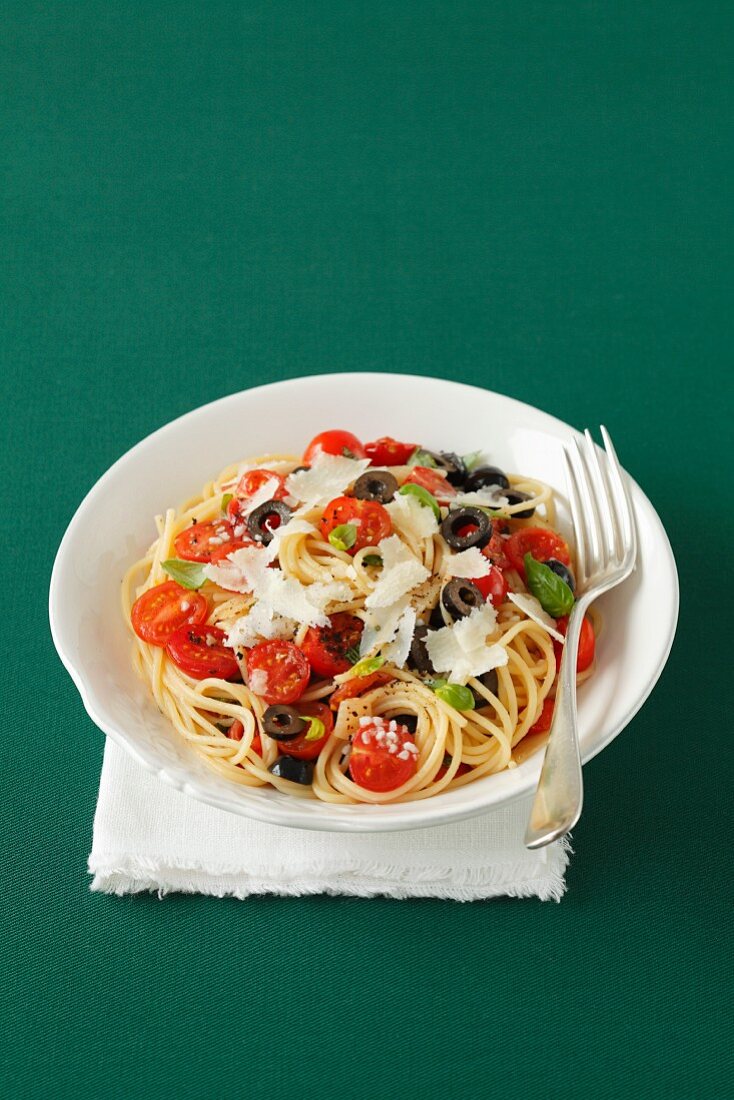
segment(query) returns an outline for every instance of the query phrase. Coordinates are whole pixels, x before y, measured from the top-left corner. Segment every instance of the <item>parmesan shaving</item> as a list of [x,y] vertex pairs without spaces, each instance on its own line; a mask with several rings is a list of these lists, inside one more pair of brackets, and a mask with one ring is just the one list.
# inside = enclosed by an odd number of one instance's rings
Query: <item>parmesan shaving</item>
[[508,593],[508,599],[514,604],[529,618],[548,632],[551,636],[562,644],[565,642],[565,638],[556,628],[556,622],[542,607],[538,600],[532,595],[524,593]]
[[320,453],[314,459],[309,469],[293,473],[286,480],[287,492],[304,504],[313,507],[326,504],[343,493],[370,465],[369,459],[356,460],[345,457]]
[[488,604],[480,608],[475,608],[470,615],[459,620],[451,626],[428,632],[425,645],[435,671],[447,673],[453,683],[465,684],[471,678],[507,664],[508,656],[505,648],[498,644],[487,645],[486,638],[496,629],[496,610]]
[[430,576],[429,571],[413,554],[396,534],[380,541],[378,549],[383,565],[379,579],[372,591],[365,601],[365,607],[369,609],[389,607]]

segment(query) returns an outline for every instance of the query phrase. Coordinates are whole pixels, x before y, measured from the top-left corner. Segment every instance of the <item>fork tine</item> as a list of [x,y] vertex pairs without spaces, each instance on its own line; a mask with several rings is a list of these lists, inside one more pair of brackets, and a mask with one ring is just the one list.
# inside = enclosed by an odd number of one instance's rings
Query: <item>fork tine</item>
[[617,556],[617,547],[618,543],[617,530],[618,525],[613,509],[612,498],[601,467],[598,449],[588,429],[585,429],[587,466],[590,470],[592,477],[592,491],[595,491],[595,496],[602,532],[602,564],[606,567],[612,561],[621,559],[621,554]]
[[618,458],[610,436],[605,426],[601,424],[600,429],[608,461],[609,475],[616,498],[621,519],[623,545],[626,549],[625,562],[635,561],[637,550],[637,535],[629,493],[622,474]]
[[600,520],[595,495],[592,489],[591,479],[583,449],[578,438],[574,437],[575,452],[576,478],[582,501],[582,514],[585,518],[585,529],[587,537],[587,543],[591,543],[591,551],[587,559],[587,578],[591,576],[598,567],[600,559],[602,541],[600,527]]
[[587,575],[587,561],[588,551],[585,538],[580,497],[574,469],[568,450],[564,446],[563,453],[567,476],[569,502],[573,526],[576,555],[577,579],[581,589],[585,586]]

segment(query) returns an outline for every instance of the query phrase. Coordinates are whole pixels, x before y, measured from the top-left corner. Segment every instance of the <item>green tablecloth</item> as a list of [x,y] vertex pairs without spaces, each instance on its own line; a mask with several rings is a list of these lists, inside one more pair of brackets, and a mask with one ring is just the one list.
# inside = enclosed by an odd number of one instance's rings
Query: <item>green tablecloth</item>
[[[2,309],[4,548],[2,710],[5,853],[1,944],[7,954],[0,1092],[5,1097],[447,1097],[722,1097],[726,1095],[727,913],[731,745],[729,571],[731,544],[730,266],[731,3],[447,0],[115,3],[8,0],[2,28]],[[109,464],[147,432],[196,405],[250,384],[332,369],[388,369],[457,378],[518,396],[580,426],[607,421],[625,462],[654,501],[669,531],[681,571],[682,609],[677,645],[653,697],[623,736],[587,768],[587,802],[563,904],[510,901],[486,904],[266,898],[243,903],[184,897],[115,899],[88,894],[85,871],[103,742],[53,652],[46,621],[47,582],[56,546],[80,498]]]

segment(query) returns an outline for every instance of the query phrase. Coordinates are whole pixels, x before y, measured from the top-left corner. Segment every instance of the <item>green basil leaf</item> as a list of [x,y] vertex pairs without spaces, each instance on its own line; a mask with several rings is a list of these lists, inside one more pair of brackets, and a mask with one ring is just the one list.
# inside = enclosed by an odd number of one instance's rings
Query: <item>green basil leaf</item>
[[350,662],[351,666],[355,664],[359,661],[360,655],[358,646],[353,646],[346,650],[344,657]]
[[206,581],[204,573],[204,563],[195,562],[178,559],[168,559],[161,564],[163,568],[171,577],[175,581],[187,589],[195,590],[201,587]]
[[221,507],[222,512],[225,513],[230,502],[233,498],[234,494],[230,493],[225,493],[222,498]]
[[476,705],[472,691],[466,686],[440,679],[427,681],[428,685],[440,699],[457,710],[462,711],[473,710]]
[[382,558],[378,555],[374,554],[366,554],[362,559],[363,563],[368,566],[382,566],[383,564]]
[[525,553],[524,562],[528,588],[533,596],[539,601],[543,609],[554,618],[560,618],[569,614],[574,604],[574,596],[568,584],[545,564],[536,560],[530,553]]
[[437,464],[432,455],[421,447],[417,447],[409,457],[407,463],[408,466],[419,466],[435,468]]
[[477,466],[481,463],[483,456],[483,451],[474,451],[462,456],[462,460],[468,471],[472,471]]
[[368,675],[382,667],[385,663],[385,658],[382,656],[377,656],[370,658],[364,658],[356,663],[350,670],[350,677]]
[[334,528],[328,536],[328,540],[334,548],[341,551],[345,551],[354,546],[357,534],[357,529],[355,525],[351,524],[342,524]]
[[305,741],[318,741],[325,735],[325,725],[321,719],[314,717],[310,717],[308,730],[305,735]]
[[399,489],[399,493],[403,495],[412,495],[416,497],[422,505],[431,508],[439,523],[441,519],[441,514],[440,507],[435,497],[425,488],[416,484],[408,482]]

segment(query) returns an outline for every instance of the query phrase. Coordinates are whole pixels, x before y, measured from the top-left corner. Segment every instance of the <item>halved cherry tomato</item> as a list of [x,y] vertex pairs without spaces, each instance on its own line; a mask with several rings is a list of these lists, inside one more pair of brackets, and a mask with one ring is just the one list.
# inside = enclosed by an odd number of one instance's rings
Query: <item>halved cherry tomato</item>
[[537,561],[544,562],[552,557],[566,565],[570,565],[570,554],[568,544],[555,532],[543,528],[531,527],[518,529],[507,540],[505,544],[505,551],[513,567],[521,576],[525,577],[524,560],[524,555],[529,552]]
[[488,574],[484,576],[480,577],[471,578],[472,582],[480,591],[486,600],[490,601],[494,607],[499,607],[504,601],[506,597],[508,589],[507,582],[501,570],[494,565],[492,565]]
[[310,676],[310,665],[305,655],[294,643],[284,640],[276,639],[260,643],[248,651],[246,660],[247,666],[248,683],[251,690],[269,704],[291,704],[298,700],[307,686]]
[[143,640],[153,645],[164,647],[173,633],[187,624],[195,625],[204,622],[208,614],[208,604],[204,596],[199,593],[188,590],[173,581],[167,581],[147,590],[134,603],[131,612],[131,620],[134,631]]
[[316,759],[326,744],[333,730],[334,721],[330,708],[321,702],[301,703],[297,709],[302,716],[316,718],[323,722],[325,729],[324,736],[312,742],[306,739],[307,730],[301,735],[291,740],[280,742],[279,747],[282,754],[305,760],[312,760]]
[[359,644],[364,627],[363,621],[350,613],[343,612],[330,615],[330,624],[325,627],[310,627],[300,646],[308,659],[314,673],[325,678],[331,678],[348,670],[352,663],[346,656],[346,652]]
[[439,504],[448,504],[457,494],[457,489],[449,483],[445,476],[428,467],[415,466],[406,479],[405,484],[414,483],[424,488],[434,496]]
[[373,466],[405,465],[416,448],[417,444],[409,444],[400,442],[390,437],[382,437],[374,441],[366,443],[364,449]]
[[362,459],[366,457],[365,448],[359,439],[351,433],[343,430],[329,430],[318,435],[311,441],[304,453],[303,460],[305,464],[309,464],[320,453],[343,456],[356,459]]
[[346,681],[335,690],[330,699],[330,706],[332,710],[337,710],[339,706],[344,700],[360,696],[375,687],[383,685],[393,680],[394,676],[389,672],[380,670],[361,676],[356,676]]
[[269,499],[284,500],[288,495],[283,477],[272,471],[261,469],[253,469],[245,472],[236,486],[233,496],[227,506],[227,515],[235,526],[246,523],[246,518],[242,515],[243,503],[251,498],[265,485],[269,482],[276,482]]
[[253,543],[249,536],[235,537],[233,526],[229,519],[223,518],[219,521],[192,524],[179,534],[173,541],[177,557],[186,560],[206,563],[219,560],[235,550]]
[[545,733],[549,731],[551,725],[555,703],[554,699],[547,697],[543,703],[541,713],[534,725],[529,729],[528,734],[534,734]]
[[382,504],[376,501],[364,500],[352,497],[343,496],[335,499],[327,505],[320,523],[320,530],[324,539],[328,541],[329,534],[337,527],[346,524],[353,524],[356,528],[356,539],[354,545],[347,550],[352,555],[365,547],[377,545],[381,539],[388,537],[393,529],[390,516]]
[[509,525],[506,521],[500,518],[492,518],[492,534],[490,540],[482,550],[483,555],[487,558],[501,570],[504,570],[510,567],[510,562],[505,552],[506,543],[506,539],[501,536],[508,530]]
[[[244,733],[244,726],[240,720],[235,720],[230,727],[226,735],[234,741],[238,741],[242,740]],[[258,755],[262,756],[262,744],[259,734],[255,734],[251,743],[251,747]]]
[[181,628],[171,635],[166,646],[167,653],[179,668],[194,679],[204,679],[210,677],[231,680],[239,678],[240,671],[232,649],[224,645],[225,632],[215,626],[203,625],[189,626]]
[[[577,661],[577,673],[583,672],[592,664],[595,654],[595,636],[593,626],[589,617],[585,616],[581,626],[579,641]],[[568,616],[557,619],[556,628],[565,637],[568,625]],[[554,648],[557,664],[560,664],[562,652],[562,644],[554,640]]]
[[349,770],[353,781],[364,789],[377,792],[389,792],[401,786],[416,774],[418,757],[414,740],[405,726],[397,724],[396,737],[391,746],[387,723],[378,720],[369,725],[360,726],[358,733],[353,737],[349,762]]

